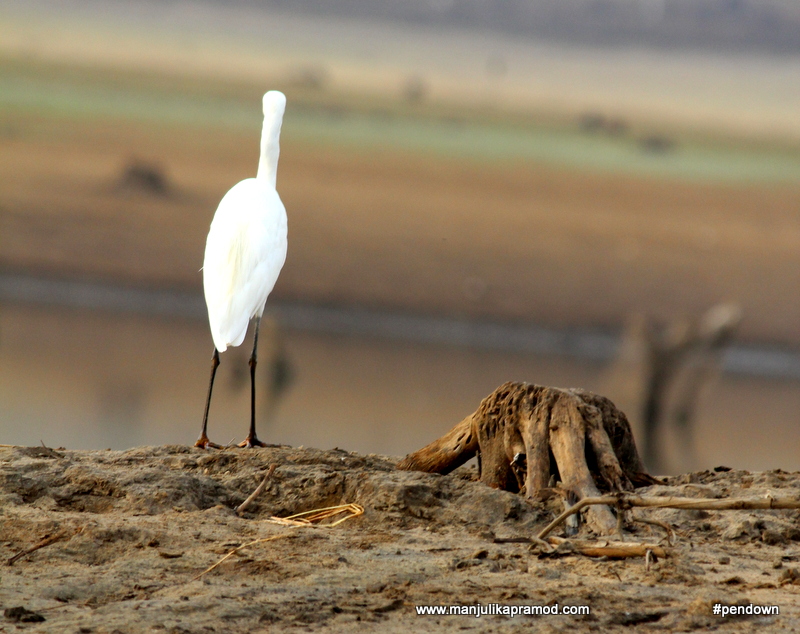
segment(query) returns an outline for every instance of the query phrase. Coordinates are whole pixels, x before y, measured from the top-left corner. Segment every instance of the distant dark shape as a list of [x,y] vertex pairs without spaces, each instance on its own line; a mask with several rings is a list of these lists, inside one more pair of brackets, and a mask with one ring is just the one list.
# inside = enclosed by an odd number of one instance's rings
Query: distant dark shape
[[403,97],[410,103],[419,103],[424,100],[428,92],[428,87],[423,78],[417,75],[413,75],[407,80],[403,89]]
[[168,194],[170,188],[162,166],[137,159],[131,159],[124,169],[118,183],[117,189],[126,192],[139,192],[162,197]]
[[622,136],[626,134],[628,130],[628,125],[623,119],[617,118],[611,118],[607,120],[605,129],[607,134],[611,136]]
[[316,91],[320,91],[324,89],[329,80],[329,73],[325,67],[318,65],[303,66],[292,73],[289,80],[291,84],[298,87]]
[[639,145],[642,150],[648,153],[659,154],[663,154],[675,150],[675,141],[669,138],[661,135],[650,135],[644,137],[639,140]]
[[628,127],[627,123],[621,118],[607,117],[601,113],[589,111],[580,115],[578,124],[582,132],[593,134],[604,134],[615,137],[622,136],[627,133]]
[[583,132],[592,133],[597,133],[603,130],[606,123],[604,115],[594,112],[586,112],[579,117],[579,127]]

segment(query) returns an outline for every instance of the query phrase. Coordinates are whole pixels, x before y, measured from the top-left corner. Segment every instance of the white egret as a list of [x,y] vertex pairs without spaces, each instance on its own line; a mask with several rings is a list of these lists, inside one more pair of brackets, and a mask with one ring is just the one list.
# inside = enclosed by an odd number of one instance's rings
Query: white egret
[[243,342],[250,320],[255,319],[254,346],[249,362],[251,379],[251,414],[249,434],[240,447],[265,446],[257,437],[255,426],[255,372],[257,360],[258,329],[268,295],[272,291],[286,258],[287,248],[287,218],[285,208],[276,190],[276,182],[279,153],[279,137],[287,98],[279,91],[268,91],[263,98],[264,118],[257,175],[240,182],[230,189],[221,200],[210,227],[206,245],[203,268],[204,289],[214,347],[211,374],[201,434],[194,446],[203,447],[220,447],[209,441],[207,434],[208,415],[215,374],[220,361],[218,355],[230,346],[238,346]]

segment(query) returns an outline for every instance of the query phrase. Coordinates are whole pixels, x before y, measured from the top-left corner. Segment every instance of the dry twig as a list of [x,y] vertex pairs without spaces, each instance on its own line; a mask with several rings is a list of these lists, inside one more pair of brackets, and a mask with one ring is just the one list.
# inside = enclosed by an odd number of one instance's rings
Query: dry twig
[[657,557],[667,557],[667,552],[663,547],[652,544],[616,541],[609,541],[593,542],[585,540],[550,537],[546,540],[557,546],[567,542],[574,550],[583,555],[593,557],[607,557],[611,559],[617,559],[635,557],[645,557],[649,551]]
[[267,482],[277,468],[277,464],[273,463],[270,466],[262,481],[249,497],[235,509],[236,514],[239,515],[260,495],[266,486]]
[[190,581],[194,581],[215,569],[225,561],[243,549],[257,544],[272,541],[290,536],[290,532],[264,538],[260,538],[242,545],[232,550],[211,566],[191,579]]
[[672,546],[674,542],[674,531],[668,524],[659,520],[642,518],[632,515],[631,516],[632,521],[644,524],[657,526],[663,529],[666,533],[667,545]]
[[800,509],[800,499],[788,497],[770,497],[760,498],[726,499],[691,498],[643,496],[623,494],[595,497],[587,497],[582,499],[558,516],[539,533],[536,537],[543,539],[569,516],[590,505],[604,505],[615,506],[622,509],[634,507],[716,510],[773,509]]
[[647,549],[645,556],[645,571],[649,571],[653,562],[655,559],[655,555],[651,549]]
[[7,565],[12,566],[20,559],[38,550],[73,535],[68,531],[61,531],[43,539],[34,545],[18,553],[7,560]]
[[536,544],[546,552],[548,553],[553,551],[552,547],[549,543],[534,536],[535,537],[530,537],[494,538],[492,542],[501,544],[508,543],[521,543]]

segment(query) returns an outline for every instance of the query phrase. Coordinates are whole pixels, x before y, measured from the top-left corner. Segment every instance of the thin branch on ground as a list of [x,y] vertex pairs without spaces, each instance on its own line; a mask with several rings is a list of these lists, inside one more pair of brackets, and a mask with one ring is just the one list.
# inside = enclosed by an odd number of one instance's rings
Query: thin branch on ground
[[262,481],[249,497],[235,509],[236,515],[241,515],[244,510],[262,493],[266,486],[269,479],[277,468],[277,464],[271,464]]
[[652,564],[655,560],[655,556],[652,550],[648,549],[645,556],[645,570],[649,572]]
[[20,559],[40,549],[69,537],[71,537],[74,533],[64,530],[49,536],[43,539],[34,545],[18,553],[7,560],[7,565],[12,566]]
[[269,537],[257,539],[242,545],[232,550],[211,566],[191,579],[190,582],[197,580],[206,574],[212,571],[241,550],[248,547],[261,543],[268,542],[287,537],[293,535],[290,533],[283,533]]
[[606,505],[624,509],[633,507],[656,508],[692,509],[701,510],[758,510],[781,509],[800,509],[800,499],[789,497],[777,497],[726,499],[692,498],[643,496],[623,494],[595,497],[587,497],[580,500],[557,517],[541,531],[537,535],[538,539],[543,539],[569,516],[590,505]]
[[552,546],[546,541],[538,538],[534,536],[535,537],[528,537],[494,538],[493,543],[503,544],[508,543],[522,543],[535,544],[541,547],[546,552],[552,552],[553,550]]
[[631,514],[631,518],[633,522],[649,525],[657,526],[663,529],[666,533],[667,545],[672,546],[674,542],[674,531],[668,524],[659,520],[642,518]]
[[663,547],[653,544],[616,541],[602,541],[596,542],[585,540],[554,537],[548,537],[547,541],[556,546],[566,544],[582,555],[593,557],[607,557],[611,559],[617,559],[635,557],[645,557],[649,551],[657,557],[667,557],[667,552]]

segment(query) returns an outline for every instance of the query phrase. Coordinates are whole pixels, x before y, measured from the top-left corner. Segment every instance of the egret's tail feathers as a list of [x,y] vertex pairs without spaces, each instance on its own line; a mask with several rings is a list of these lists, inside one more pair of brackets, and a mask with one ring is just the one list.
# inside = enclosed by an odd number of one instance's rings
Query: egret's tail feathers
[[212,325],[212,337],[216,347],[219,352],[223,352],[229,347],[237,347],[242,344],[246,335],[249,320],[244,320],[243,323],[230,324],[221,327]]

